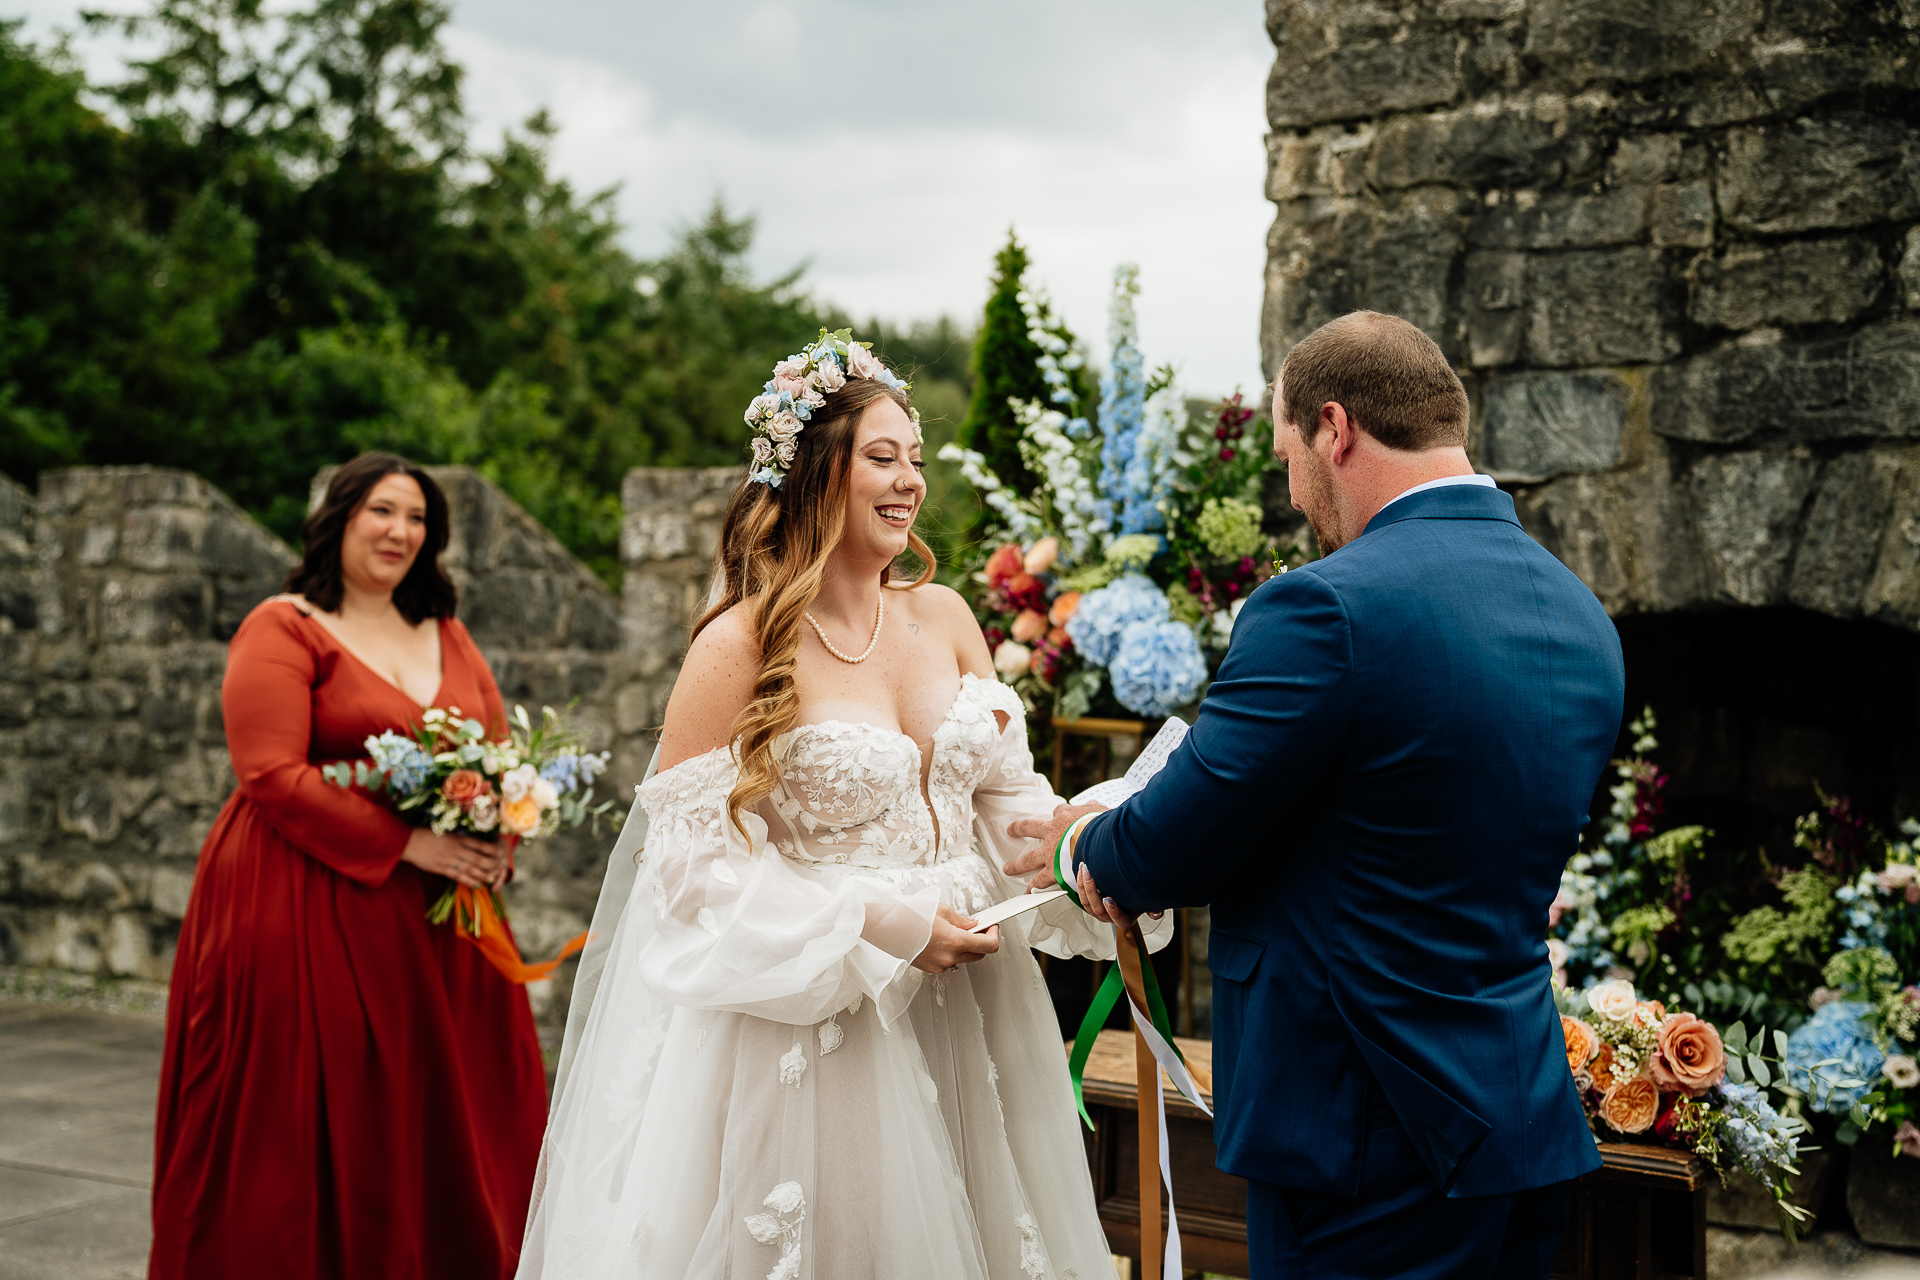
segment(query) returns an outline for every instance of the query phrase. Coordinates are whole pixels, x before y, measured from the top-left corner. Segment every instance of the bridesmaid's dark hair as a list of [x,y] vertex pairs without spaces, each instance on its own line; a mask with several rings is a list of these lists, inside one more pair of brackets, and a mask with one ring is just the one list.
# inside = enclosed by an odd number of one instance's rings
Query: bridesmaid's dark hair
[[449,509],[442,490],[423,468],[395,454],[368,451],[339,467],[330,478],[324,496],[302,525],[303,559],[289,573],[282,590],[301,595],[316,608],[329,613],[339,610],[344,590],[341,551],[345,526],[375,485],[386,476],[398,473],[414,478],[424,495],[426,506],[426,537],[409,571],[392,595],[392,602],[409,623],[416,625],[427,617],[444,619],[454,616],[458,590],[438,562],[449,540]]

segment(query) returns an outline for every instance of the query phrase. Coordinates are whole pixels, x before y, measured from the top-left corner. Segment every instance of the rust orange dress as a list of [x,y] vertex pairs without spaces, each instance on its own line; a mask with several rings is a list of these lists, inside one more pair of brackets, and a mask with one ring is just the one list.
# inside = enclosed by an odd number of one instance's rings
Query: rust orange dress
[[[423,915],[448,882],[398,860],[411,830],[381,802],[323,780],[322,763],[363,757],[367,735],[409,728],[423,708],[350,654],[321,624],[287,601],[256,607],[232,640],[221,698],[237,788],[215,822],[201,852],[172,974],[158,1109],[150,1276],[157,1280],[211,1280],[268,1275],[295,1280],[505,1280],[515,1270],[545,1117],[544,1074],[527,994],[494,971],[474,945]],[[443,680],[433,705],[455,705],[503,732],[502,701],[488,668],[461,623],[440,623]]]

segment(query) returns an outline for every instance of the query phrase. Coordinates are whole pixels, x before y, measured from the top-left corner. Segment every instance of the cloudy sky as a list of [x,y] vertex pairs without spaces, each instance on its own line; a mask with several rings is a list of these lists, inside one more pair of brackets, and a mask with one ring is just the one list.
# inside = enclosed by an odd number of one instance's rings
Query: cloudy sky
[[[544,105],[560,123],[554,165],[584,190],[620,184],[619,209],[635,252],[656,253],[717,194],[760,219],[754,263],[767,276],[805,262],[813,291],[861,317],[977,317],[994,253],[1011,224],[1030,248],[1038,277],[1098,358],[1105,356],[1106,299],[1116,262],[1140,264],[1142,346],[1149,363],[1174,362],[1190,392],[1209,394],[1259,386],[1257,331],[1264,232],[1272,213],[1262,196],[1263,81],[1272,56],[1258,0],[852,0],[706,0],[699,4],[619,0],[455,0],[448,47],[469,70],[468,105],[483,146]],[[0,13],[26,16],[33,36],[78,25],[72,0],[0,0]],[[113,66],[107,49],[81,49],[96,72]]]

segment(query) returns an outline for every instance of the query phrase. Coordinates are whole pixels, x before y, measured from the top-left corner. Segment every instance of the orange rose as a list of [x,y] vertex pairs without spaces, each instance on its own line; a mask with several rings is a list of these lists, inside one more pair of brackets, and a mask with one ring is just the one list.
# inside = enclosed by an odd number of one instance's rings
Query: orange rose
[[1599,1108],[1600,1116],[1611,1127],[1622,1134],[1641,1133],[1651,1127],[1659,1109],[1659,1090],[1650,1078],[1637,1076],[1614,1084],[1602,1097]]
[[488,790],[488,784],[480,772],[470,769],[459,769],[450,774],[441,787],[442,796],[451,802],[464,806]]
[[1047,624],[1045,616],[1033,609],[1026,609],[1016,616],[1011,627],[1012,638],[1023,644],[1030,644],[1046,632]]
[[1055,626],[1048,631],[1046,638],[1047,642],[1060,649],[1065,649],[1071,647],[1071,638],[1069,634],[1063,627]]
[[1604,1092],[1611,1088],[1614,1082],[1612,1067],[1614,1051],[1611,1045],[1601,1043],[1591,1064],[1589,1071],[1594,1087]]
[[1570,1070],[1577,1073],[1593,1060],[1599,1048],[1598,1036],[1592,1027],[1583,1020],[1563,1014],[1560,1019],[1565,1043],[1566,1055]]
[[501,807],[501,825],[506,831],[523,836],[535,836],[539,833],[541,810],[538,801],[529,794],[516,799],[506,801]]
[[1678,1012],[1665,1018],[1660,1028],[1657,1050],[1649,1065],[1649,1072],[1654,1082],[1664,1091],[1684,1093],[1696,1098],[1721,1081],[1726,1072],[1726,1057],[1720,1035],[1713,1026],[1686,1013]]
[[1056,627],[1064,627],[1066,623],[1077,611],[1081,598],[1081,593],[1077,591],[1066,591],[1057,596],[1053,602],[1049,614],[1049,621]]
[[985,568],[985,575],[989,586],[996,586],[1024,571],[1024,557],[1018,543],[1009,543],[996,550],[989,559]]

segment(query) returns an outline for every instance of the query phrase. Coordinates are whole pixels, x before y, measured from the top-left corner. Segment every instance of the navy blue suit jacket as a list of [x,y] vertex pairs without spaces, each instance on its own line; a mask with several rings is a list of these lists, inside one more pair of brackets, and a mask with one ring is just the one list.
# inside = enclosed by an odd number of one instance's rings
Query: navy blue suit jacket
[[1191,734],[1145,790],[1085,826],[1075,850],[1104,894],[1131,911],[1210,904],[1216,1125],[1219,1167],[1245,1178],[1308,1190],[1356,1194],[1367,1132],[1367,1079],[1375,1080],[1435,1180],[1453,1196],[1493,1195],[1553,1184],[1599,1167],[1565,1059],[1544,942],[1547,914],[1621,724],[1624,667],[1616,630],[1589,589],[1520,529],[1510,497],[1491,487],[1458,485],[1420,492],[1387,505],[1351,545],[1265,584],[1248,599]]

